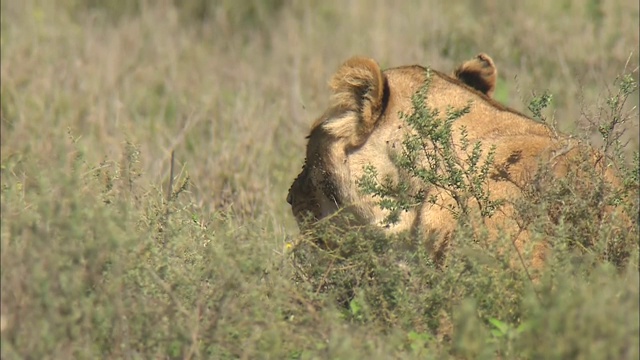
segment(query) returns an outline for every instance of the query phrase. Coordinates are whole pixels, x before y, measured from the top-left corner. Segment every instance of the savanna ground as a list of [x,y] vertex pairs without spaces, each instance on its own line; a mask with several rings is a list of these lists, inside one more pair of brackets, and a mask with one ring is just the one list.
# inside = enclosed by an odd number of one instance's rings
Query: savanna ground
[[[373,57],[384,67],[418,63],[444,71],[482,51],[492,55],[500,71],[496,99],[526,113],[531,100],[548,90],[554,100],[541,114],[561,129],[603,143],[598,131],[587,129],[588,119],[609,123],[615,118],[606,102],[618,93],[621,77],[638,82],[639,9],[636,1],[393,1],[185,1],[3,0],[1,10],[1,355],[2,359],[297,358],[453,358],[638,359],[640,330],[637,223],[621,236],[606,224],[556,225],[550,233],[555,244],[547,269],[533,282],[495,250],[462,241],[445,268],[435,266],[411,238],[397,238],[413,257],[409,260],[376,231],[342,232],[335,229],[318,229],[345,242],[351,257],[347,259],[315,249],[296,252],[296,244],[304,243],[285,200],[287,189],[302,164],[307,128],[328,102],[327,80],[340,63],[356,53]],[[620,206],[637,219],[637,191],[638,91],[630,93],[621,113],[628,115],[619,164],[629,189]],[[572,202],[566,214],[589,217],[591,207],[579,200]],[[171,151],[176,152],[171,182]]]

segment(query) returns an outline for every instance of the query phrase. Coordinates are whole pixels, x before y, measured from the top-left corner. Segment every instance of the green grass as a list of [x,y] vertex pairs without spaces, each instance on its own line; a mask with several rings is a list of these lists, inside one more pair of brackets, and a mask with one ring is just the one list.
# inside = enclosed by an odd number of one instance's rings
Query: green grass
[[[357,53],[372,56],[385,66],[419,63],[444,71],[482,51],[492,56],[500,71],[497,99],[525,113],[533,95],[549,91],[554,100],[539,115],[561,128],[603,143],[597,127],[583,127],[591,120],[612,121],[606,102],[616,92],[615,77],[625,73],[638,82],[638,3],[631,1],[581,2],[544,0],[525,4],[466,1],[443,5],[439,2],[317,1],[293,4],[281,1],[221,1],[216,6],[204,1],[2,1],[0,10],[1,78],[0,127],[1,197],[0,354],[3,359],[57,358],[272,358],[276,359],[431,358],[599,358],[638,359],[640,322],[637,224],[621,236],[607,226],[595,228],[564,222],[549,229],[537,217],[531,226],[557,241],[548,266],[533,284],[523,272],[510,266],[510,254],[497,251],[506,244],[473,242],[470,232],[462,228],[444,267],[435,266],[424,248],[408,234],[389,239],[372,229],[343,230],[324,223],[311,234],[300,234],[284,197],[302,163],[306,131],[328,103],[327,79],[342,61]],[[629,160],[638,149],[638,91],[622,107],[629,115],[622,153]],[[628,196],[620,199],[628,214],[637,214],[637,166],[625,172]],[[340,247],[328,250],[312,241],[318,237],[340,240]],[[543,198],[526,210],[534,214],[552,201]],[[168,194],[172,150],[175,154],[172,194]],[[569,207],[590,215],[588,203],[576,202]]]

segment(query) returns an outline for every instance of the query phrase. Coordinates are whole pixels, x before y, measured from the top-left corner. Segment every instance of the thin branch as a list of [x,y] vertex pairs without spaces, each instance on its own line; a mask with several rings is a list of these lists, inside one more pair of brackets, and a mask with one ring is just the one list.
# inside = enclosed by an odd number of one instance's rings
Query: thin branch
[[175,150],[172,150],[171,153],[170,167],[169,182],[167,192],[167,204],[171,201],[173,192],[174,171],[175,157]]

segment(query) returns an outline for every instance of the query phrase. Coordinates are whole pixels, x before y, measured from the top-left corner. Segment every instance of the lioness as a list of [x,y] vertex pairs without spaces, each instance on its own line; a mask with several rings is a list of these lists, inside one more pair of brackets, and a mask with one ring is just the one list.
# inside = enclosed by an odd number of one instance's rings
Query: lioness
[[[512,230],[516,244],[522,244],[526,237],[512,218],[513,208],[509,201],[522,196],[522,191],[544,161],[557,176],[563,176],[571,162],[566,160],[579,146],[568,137],[557,134],[546,125],[498,103],[490,97],[494,90],[497,73],[494,63],[486,54],[481,54],[457,68],[451,76],[416,65],[393,68],[382,71],[374,60],[361,57],[351,58],[340,67],[330,81],[332,93],[329,108],[312,125],[306,150],[306,159],[302,170],[291,186],[287,199],[299,224],[311,218],[318,221],[340,210],[350,213],[357,223],[365,225],[381,225],[389,233],[411,230],[429,240],[434,252],[441,252],[447,244],[446,240],[456,226],[456,220],[451,210],[459,205],[450,193],[437,186],[427,187],[425,197],[429,199],[402,212],[398,221],[392,224],[383,223],[388,211],[381,209],[373,196],[364,194],[358,186],[358,180],[364,176],[366,166],[373,166],[381,178],[397,181],[404,175],[394,161],[404,145],[403,141],[412,131],[400,114],[412,114],[412,96],[429,80],[424,105],[445,115],[448,110],[469,107],[469,111],[453,122],[451,136],[456,152],[462,158],[461,142],[463,135],[470,144],[481,142],[482,155],[486,156],[493,148],[495,158],[484,188],[492,199],[508,200],[486,222],[490,231]],[[414,191],[426,185],[413,181],[411,185]],[[478,207],[477,200],[469,198],[469,207]]]

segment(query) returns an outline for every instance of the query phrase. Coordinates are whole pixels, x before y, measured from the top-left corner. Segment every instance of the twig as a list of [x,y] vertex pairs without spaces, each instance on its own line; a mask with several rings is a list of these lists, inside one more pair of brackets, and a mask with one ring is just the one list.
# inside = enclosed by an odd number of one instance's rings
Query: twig
[[171,201],[172,195],[173,189],[172,191],[174,176],[174,160],[175,150],[172,150],[171,153],[169,181],[167,192],[167,204]]
[[176,296],[173,291],[172,287],[168,284],[154,271],[148,267],[146,269],[147,271],[155,281],[165,292],[170,298],[178,311],[178,312],[187,317],[191,317],[191,313],[185,308]]
[[165,207],[164,219],[162,221],[163,235],[164,239],[163,242],[163,246],[165,246],[167,241],[167,234],[166,229],[168,224],[170,213],[170,202],[172,201],[173,193],[174,168],[175,151],[176,150],[172,150],[171,153],[170,167],[169,182],[167,190],[167,195]]
[[542,304],[542,300],[540,294],[536,288],[536,284],[531,275],[522,254],[518,248],[516,242],[518,238],[524,231],[521,227],[516,235],[511,242],[522,266],[528,279],[532,285],[532,288],[537,299],[539,304]]

